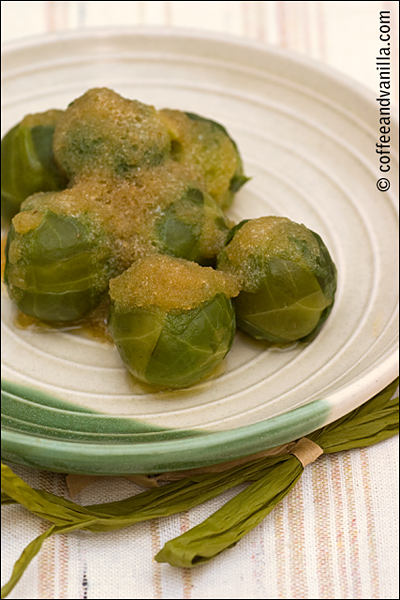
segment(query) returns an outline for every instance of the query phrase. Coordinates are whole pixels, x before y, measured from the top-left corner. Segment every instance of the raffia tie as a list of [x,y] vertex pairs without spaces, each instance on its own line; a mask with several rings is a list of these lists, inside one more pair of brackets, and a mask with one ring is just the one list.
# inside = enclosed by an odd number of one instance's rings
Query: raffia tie
[[313,462],[320,456],[323,454],[323,449],[317,444],[311,440],[305,437],[303,437],[295,443],[294,447],[288,453],[295,455],[304,467]]

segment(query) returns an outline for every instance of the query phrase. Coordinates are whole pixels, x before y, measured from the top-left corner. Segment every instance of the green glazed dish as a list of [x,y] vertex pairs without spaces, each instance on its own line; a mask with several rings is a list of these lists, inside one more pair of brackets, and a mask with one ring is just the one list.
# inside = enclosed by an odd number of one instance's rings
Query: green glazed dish
[[[10,44],[3,47],[2,114],[5,134],[25,114],[45,111],[50,106],[63,110],[73,98],[101,82],[125,96],[145,99],[158,107],[173,106],[223,123],[241,148],[250,180],[240,191],[226,214],[234,222],[269,215],[285,215],[322,235],[340,275],[332,312],[314,341],[305,347],[295,343],[283,352],[240,331],[216,372],[188,389],[156,391],[139,382],[127,371],[115,346],[92,339],[66,327],[39,331],[16,326],[14,305],[4,292],[2,296],[2,459],[11,463],[61,472],[111,475],[160,472],[219,463],[295,440],[353,410],[394,380],[398,373],[398,255],[393,251],[398,239],[398,159],[392,155],[390,188],[385,194],[376,189],[376,163],[372,158],[376,128],[376,100],[372,93],[332,71],[286,51],[204,33],[140,28],[131,30],[83,31]],[[398,125],[393,117],[393,135],[397,135]],[[27,96],[27,77],[32,85]]]

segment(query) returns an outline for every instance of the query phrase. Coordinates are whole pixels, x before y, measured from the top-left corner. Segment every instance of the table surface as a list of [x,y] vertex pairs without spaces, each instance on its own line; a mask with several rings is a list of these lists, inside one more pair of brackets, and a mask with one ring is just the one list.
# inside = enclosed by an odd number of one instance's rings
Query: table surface
[[[178,569],[154,562],[153,558],[166,541],[194,526],[220,507],[239,490],[227,492],[214,500],[174,517],[148,522],[117,532],[97,534],[82,532],[50,538],[8,598],[94,598],[398,598],[398,440],[397,436],[370,448],[323,456],[307,468],[297,486],[271,514],[236,546],[209,563],[192,569]],[[381,10],[390,16],[391,68],[391,99],[393,107],[398,105],[398,2],[157,2],[22,2],[2,1],[2,42],[21,39],[34,35],[108,26],[149,25],[180,27],[218,32],[290,49],[330,65],[378,93],[376,58],[379,47],[379,22]],[[3,508],[2,553],[2,583],[8,579],[15,561],[25,546],[48,526],[18,506]],[[141,490],[126,479],[106,477],[95,481],[74,499],[83,504],[122,499]],[[32,485],[68,497],[64,476],[15,468],[16,472]]]

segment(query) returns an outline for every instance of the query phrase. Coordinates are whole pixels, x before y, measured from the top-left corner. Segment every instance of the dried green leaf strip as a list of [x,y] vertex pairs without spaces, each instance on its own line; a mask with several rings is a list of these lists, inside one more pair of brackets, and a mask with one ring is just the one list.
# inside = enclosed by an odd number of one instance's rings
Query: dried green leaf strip
[[[81,528],[81,523],[69,525],[53,525],[43,533],[33,540],[24,550],[14,566],[10,579],[1,589],[1,599],[6,598],[18,582],[22,576],[32,559],[37,555],[46,539],[55,534],[68,533],[77,529]],[[90,523],[89,519],[86,523]]]
[[[265,463],[272,465],[262,479],[254,483],[202,523],[180,536],[166,543],[155,559],[159,562],[167,562],[174,566],[191,567],[209,560],[223,551],[233,546],[247,533],[261,522],[292,488],[300,478],[303,468],[299,460],[295,456],[285,455],[274,459],[266,458]],[[397,380],[372,399],[342,418],[307,436],[327,452],[367,446],[387,438],[398,432],[398,398],[391,399],[398,384]]]
[[63,525],[81,520],[88,519],[90,515],[86,509],[73,502],[42,490],[36,490],[32,488],[19,477],[13,473],[11,469],[2,463],[1,468],[1,484],[3,492],[11,498],[38,516],[44,519],[59,525]]
[[223,551],[234,546],[243,536],[259,524],[271,511],[289,492],[294,486],[302,474],[303,468],[297,459],[293,456],[284,455],[267,470],[263,478],[250,485],[202,523],[176,538],[166,543],[162,550],[155,557],[156,562],[167,562],[173,566],[188,568],[206,562],[219,554]]
[[399,432],[399,397],[391,398],[398,387],[398,378],[370,400],[336,421],[308,435],[309,438],[323,448],[325,454],[360,447],[366,447],[384,440]]
[[18,502],[12,498],[7,494],[5,492],[1,492],[1,505],[12,504],[14,504]]
[[[37,553],[45,539],[55,533],[65,533],[79,528],[94,531],[106,531],[131,525],[137,522],[182,512],[209,500],[245,481],[256,481],[200,525],[166,544],[156,557],[157,562],[168,562],[174,566],[189,567],[207,561],[238,542],[245,534],[259,524],[264,517],[278,504],[297,482],[303,470],[301,463],[293,454],[263,458],[234,467],[222,473],[200,475],[147,491],[122,501],[84,507],[43,491],[34,490],[6,466],[2,464],[2,501],[6,503],[19,502],[35,514],[56,524],[30,544],[16,563],[11,579],[2,590],[2,598],[6,597],[20,578],[28,564]],[[394,435],[398,430],[398,398],[391,399],[398,384],[398,379],[371,400],[335,422],[307,436],[328,452],[366,446]]]

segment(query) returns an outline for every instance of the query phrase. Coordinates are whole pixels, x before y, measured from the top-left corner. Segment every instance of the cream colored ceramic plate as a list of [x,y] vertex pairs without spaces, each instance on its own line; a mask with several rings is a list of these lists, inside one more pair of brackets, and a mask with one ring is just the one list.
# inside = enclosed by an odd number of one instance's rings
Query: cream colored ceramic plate
[[126,96],[151,104],[196,112],[223,123],[238,143],[250,181],[239,193],[229,215],[235,220],[263,215],[284,215],[319,232],[330,250],[339,272],[339,287],[334,310],[318,338],[308,347],[294,347],[284,352],[268,349],[239,333],[218,377],[183,392],[151,393],[138,386],[126,372],[114,347],[65,332],[40,333],[17,329],[13,323],[13,307],[4,293],[2,298],[3,458],[12,462],[59,471],[106,474],[155,472],[220,462],[292,440],[351,411],[392,381],[398,374],[397,200],[398,163],[396,155],[398,129],[392,116],[390,190],[381,193],[375,185],[381,174],[375,147],[379,134],[379,108],[374,95],[325,67],[280,50],[227,38],[183,31],[136,29],[85,32],[6,45],[3,50],[2,134],[28,113],[63,107],[92,86],[107,86]]

